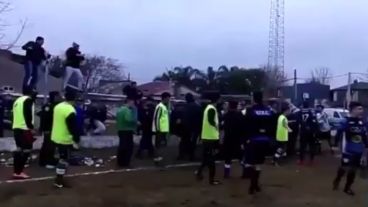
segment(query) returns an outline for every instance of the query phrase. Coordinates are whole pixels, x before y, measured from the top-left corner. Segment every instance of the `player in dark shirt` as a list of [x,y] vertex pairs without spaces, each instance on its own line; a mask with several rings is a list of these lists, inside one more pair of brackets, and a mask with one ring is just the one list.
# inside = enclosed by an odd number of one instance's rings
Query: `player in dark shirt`
[[368,144],[366,131],[365,124],[362,118],[363,116],[363,108],[361,103],[355,102],[351,102],[349,107],[350,111],[350,117],[347,118],[345,124],[344,122],[343,131],[344,135],[342,147],[342,158],[341,165],[337,172],[337,176],[333,183],[333,189],[338,191],[339,184],[341,180],[347,171],[347,177],[346,184],[344,190],[345,193],[352,196],[355,194],[351,187],[354,182],[356,176],[356,172],[358,168],[362,165],[366,165],[367,153]]
[[241,159],[241,139],[243,134],[242,131],[242,124],[244,121],[244,117],[241,112],[237,110],[238,103],[235,101],[230,101],[229,104],[228,112],[224,115],[223,119],[224,123],[224,141],[223,150],[225,162],[224,167],[224,178],[230,178],[231,163],[232,159]]
[[45,104],[42,108],[42,109],[38,114],[40,118],[40,133],[41,131],[44,137],[42,146],[40,150],[39,161],[39,165],[43,167],[52,168],[56,165],[56,161],[54,157],[55,149],[55,147],[51,140],[51,133],[53,117],[53,110],[56,105],[63,100],[59,92],[55,91],[53,91],[49,93],[49,102]]
[[300,123],[300,154],[298,164],[303,165],[304,165],[304,160],[307,146],[309,147],[310,159],[310,164],[313,164],[315,153],[316,144],[317,144],[316,134],[318,127],[318,126],[315,113],[313,109],[309,108],[309,103],[308,101],[304,101],[299,115]]
[[261,172],[260,165],[264,164],[265,157],[269,151],[270,147],[270,143],[275,135],[274,133],[276,126],[274,120],[275,115],[271,108],[263,104],[263,94],[260,92],[256,92],[253,97],[255,104],[247,110],[245,118],[246,133],[244,142],[245,144],[245,148],[244,173],[247,172],[251,180],[249,191],[249,194],[253,194],[261,191],[259,184],[259,179]]

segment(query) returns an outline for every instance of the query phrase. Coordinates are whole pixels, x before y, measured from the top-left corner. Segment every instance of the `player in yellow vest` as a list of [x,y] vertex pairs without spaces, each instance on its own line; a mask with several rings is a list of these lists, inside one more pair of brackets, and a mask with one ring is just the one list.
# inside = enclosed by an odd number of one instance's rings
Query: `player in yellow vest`
[[67,185],[63,178],[66,173],[68,162],[69,151],[73,146],[77,146],[78,141],[79,143],[80,136],[77,123],[76,112],[74,105],[77,95],[75,91],[71,90],[67,90],[65,93],[65,101],[60,103],[54,107],[54,111],[52,127],[51,135],[51,139],[55,145],[60,158],[56,167],[56,177],[54,185],[55,187],[60,188],[66,187]]
[[217,185],[221,183],[215,179],[216,170],[215,161],[215,157],[220,138],[219,123],[219,116],[218,112],[216,108],[216,104],[219,98],[219,94],[214,92],[209,92],[205,94],[203,98],[210,101],[210,102],[205,109],[203,117],[201,137],[202,142],[203,152],[202,162],[197,171],[196,170],[196,175],[198,180],[203,180],[203,173],[202,175],[203,168],[207,166],[209,169],[209,183],[212,185]]
[[290,114],[290,108],[288,103],[283,103],[281,107],[281,113],[278,118],[277,123],[276,135],[277,147],[276,151],[274,155],[274,163],[275,165],[279,165],[279,161],[281,157],[286,155],[286,150],[289,134],[289,133],[293,131],[289,128],[287,116]]
[[160,152],[160,148],[162,148],[162,146],[167,144],[167,138],[169,134],[170,128],[170,116],[169,107],[171,95],[166,92],[161,95],[161,102],[157,105],[154,113],[152,131],[156,134],[155,143],[155,153],[154,162],[157,164],[162,161],[162,157]]
[[25,88],[23,92],[24,95],[20,97],[14,102],[13,107],[13,119],[12,128],[14,133],[14,137],[16,145],[16,150],[13,155],[14,161],[14,170],[13,179],[27,179],[31,177],[23,172],[26,163],[28,159],[33,146],[34,138],[33,136],[34,132],[34,103],[36,99],[37,93],[30,88]]

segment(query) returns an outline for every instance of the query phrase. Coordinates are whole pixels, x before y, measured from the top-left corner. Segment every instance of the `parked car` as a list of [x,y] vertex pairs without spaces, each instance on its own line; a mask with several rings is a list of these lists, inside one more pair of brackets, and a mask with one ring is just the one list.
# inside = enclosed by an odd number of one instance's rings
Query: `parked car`
[[332,127],[336,129],[341,127],[341,125],[345,119],[349,114],[348,110],[341,108],[326,108],[325,107],[324,112],[328,115],[329,121]]

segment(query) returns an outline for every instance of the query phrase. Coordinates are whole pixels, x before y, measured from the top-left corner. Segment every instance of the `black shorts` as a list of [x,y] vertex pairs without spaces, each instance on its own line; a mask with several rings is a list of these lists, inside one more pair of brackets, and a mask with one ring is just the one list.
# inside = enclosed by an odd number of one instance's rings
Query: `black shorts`
[[351,167],[360,167],[361,163],[362,155],[361,153],[345,153],[342,155],[341,164],[342,166]]
[[32,134],[31,131],[18,129],[14,129],[14,137],[17,148],[19,148],[25,150],[31,150],[33,147],[33,143],[34,139]]
[[325,132],[318,132],[317,137],[318,139],[323,140],[330,140],[331,138],[331,132],[329,131]]
[[265,158],[268,153],[270,149],[270,142],[268,141],[252,141],[246,146],[245,151],[245,162],[246,164],[255,165],[263,164],[265,162]]

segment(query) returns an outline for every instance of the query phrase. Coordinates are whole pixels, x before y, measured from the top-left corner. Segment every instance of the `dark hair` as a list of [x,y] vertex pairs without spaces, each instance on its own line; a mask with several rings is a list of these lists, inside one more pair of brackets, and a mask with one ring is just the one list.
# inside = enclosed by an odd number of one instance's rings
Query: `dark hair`
[[302,105],[304,108],[308,108],[309,106],[309,101],[308,100],[304,100]]
[[167,92],[165,92],[161,94],[161,99],[164,99],[172,97],[171,96],[171,94]]
[[39,35],[36,39],[36,41],[40,41],[45,39],[44,38],[40,36]]
[[290,109],[290,107],[288,103],[282,103],[281,106],[281,112],[283,113],[288,110]]
[[362,107],[363,105],[359,102],[357,102],[353,101],[355,102],[350,102],[349,107],[350,110],[352,110],[358,107]]
[[217,102],[219,100],[220,96],[219,92],[215,91],[209,91],[202,94],[203,99],[206,99],[213,103]]
[[56,96],[59,96],[61,94],[57,91],[52,91],[50,92],[49,93],[49,100],[52,102],[54,102]]
[[238,102],[234,100],[230,100],[232,101],[229,101],[229,106],[228,104],[229,108],[230,109],[237,109],[238,105]]
[[77,92],[73,90],[66,90],[64,96],[65,96],[65,100],[68,101],[75,101],[77,97]]
[[320,104],[321,105],[317,105],[316,108],[321,108],[323,111],[324,107],[324,106]]
[[260,91],[256,91],[258,92],[254,92],[253,95],[253,99],[255,103],[260,104],[263,102],[263,93]]
[[194,97],[192,93],[187,93],[185,96],[185,100],[189,103],[195,102],[194,101]]
[[126,98],[126,100],[134,100],[132,101],[136,100],[136,97],[134,95],[128,94]]

